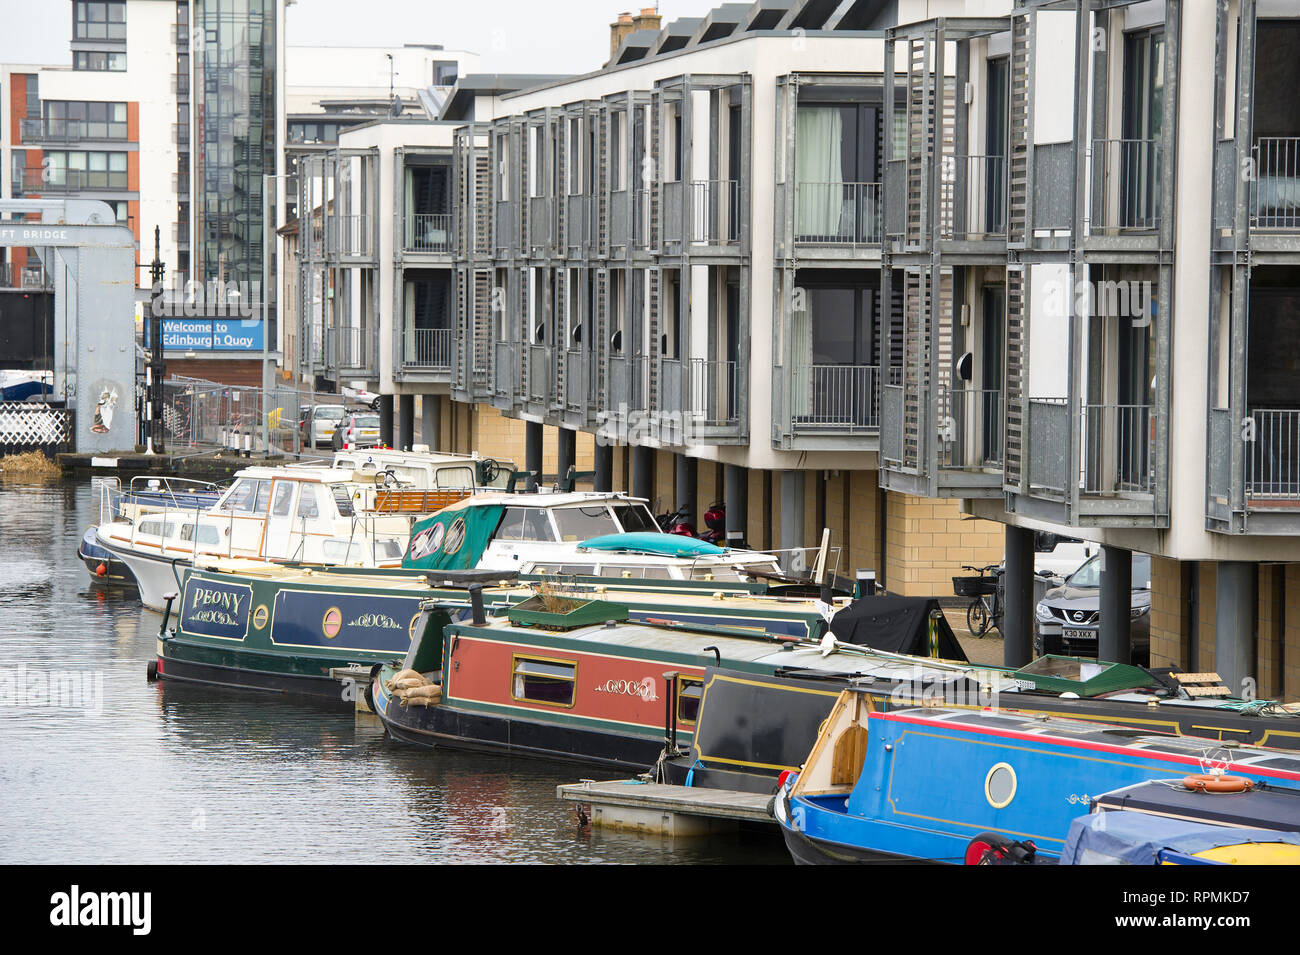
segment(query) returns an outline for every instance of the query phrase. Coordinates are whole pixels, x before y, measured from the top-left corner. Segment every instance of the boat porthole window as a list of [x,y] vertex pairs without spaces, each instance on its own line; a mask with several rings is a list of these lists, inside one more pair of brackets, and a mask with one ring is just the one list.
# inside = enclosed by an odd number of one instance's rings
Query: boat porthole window
[[1004,808],[1011,803],[1015,796],[1017,787],[1017,777],[1013,768],[1005,762],[1000,762],[991,767],[986,776],[984,786],[986,798],[990,805],[998,809]]
[[263,604],[255,608],[253,616],[253,624],[255,628],[262,629],[265,625],[269,616],[269,611],[267,606]]
[[322,632],[329,639],[335,638],[338,634],[342,627],[342,615],[339,607],[332,607],[327,610],[322,620]]
[[417,628],[423,616],[423,611],[417,611],[412,617],[408,626],[408,631],[410,639],[413,643],[417,632]]

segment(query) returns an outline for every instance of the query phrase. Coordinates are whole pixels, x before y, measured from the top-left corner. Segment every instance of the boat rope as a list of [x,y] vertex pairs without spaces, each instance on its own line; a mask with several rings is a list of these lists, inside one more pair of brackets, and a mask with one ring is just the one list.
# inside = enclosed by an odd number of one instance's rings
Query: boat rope
[[1300,716],[1300,704],[1285,704],[1279,701],[1271,700],[1224,700],[1217,705],[1217,709],[1231,710],[1245,715],[1254,716],[1295,717]]

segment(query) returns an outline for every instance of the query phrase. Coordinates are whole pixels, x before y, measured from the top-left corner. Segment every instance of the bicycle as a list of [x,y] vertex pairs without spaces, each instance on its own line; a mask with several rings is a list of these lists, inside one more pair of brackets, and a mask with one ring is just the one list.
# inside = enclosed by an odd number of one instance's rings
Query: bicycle
[[979,576],[958,576],[951,578],[956,596],[969,597],[971,601],[967,608],[967,623],[969,631],[975,636],[983,636],[992,627],[1000,632],[1004,613],[1001,582],[1003,570],[999,564],[980,566],[962,565],[962,569],[976,571]]

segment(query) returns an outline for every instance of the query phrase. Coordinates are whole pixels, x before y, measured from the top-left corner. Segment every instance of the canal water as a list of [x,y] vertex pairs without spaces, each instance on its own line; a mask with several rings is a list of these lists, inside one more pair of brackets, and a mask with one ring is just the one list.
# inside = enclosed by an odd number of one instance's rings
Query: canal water
[[[133,591],[96,585],[75,555],[79,538],[97,519],[96,493],[89,480],[68,480],[43,486],[0,482],[0,863],[441,862],[480,863],[788,863],[778,837],[747,834],[707,840],[674,840],[580,829],[571,806],[556,799],[556,784],[610,775],[556,763],[404,746],[350,716],[238,691],[148,683],[145,676],[161,617],[141,608]],[[68,674],[49,687],[52,670]]]

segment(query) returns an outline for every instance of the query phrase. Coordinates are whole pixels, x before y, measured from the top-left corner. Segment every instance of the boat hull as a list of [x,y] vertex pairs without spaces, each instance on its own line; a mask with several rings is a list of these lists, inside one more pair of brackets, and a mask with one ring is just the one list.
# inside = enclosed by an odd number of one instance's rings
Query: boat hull
[[373,706],[391,737],[398,741],[432,748],[441,747],[562,761],[617,772],[642,773],[656,761],[663,748],[663,740],[547,721],[511,718],[479,713],[444,702],[426,707],[404,705],[383,688],[381,678],[377,676],[370,689]]
[[86,531],[77,550],[78,559],[85,565],[93,581],[97,583],[124,586],[136,586],[136,581],[128,566],[119,558],[98,544],[95,539],[95,527]]
[[[308,701],[349,710],[354,708],[357,695],[364,691],[364,685],[349,687],[339,680],[328,676],[328,666],[321,672],[312,673],[294,672],[266,659],[257,666],[250,666],[248,657],[224,662],[204,652],[196,654],[173,641],[163,640],[157,656],[157,676],[161,681],[200,684],[245,690]],[[349,666],[341,661],[338,666]]]
[[166,604],[165,595],[169,593],[179,594],[182,589],[185,573],[189,566],[183,558],[170,559],[114,545],[100,537],[96,542],[125,565],[136,583],[142,605],[148,609],[162,613]]

